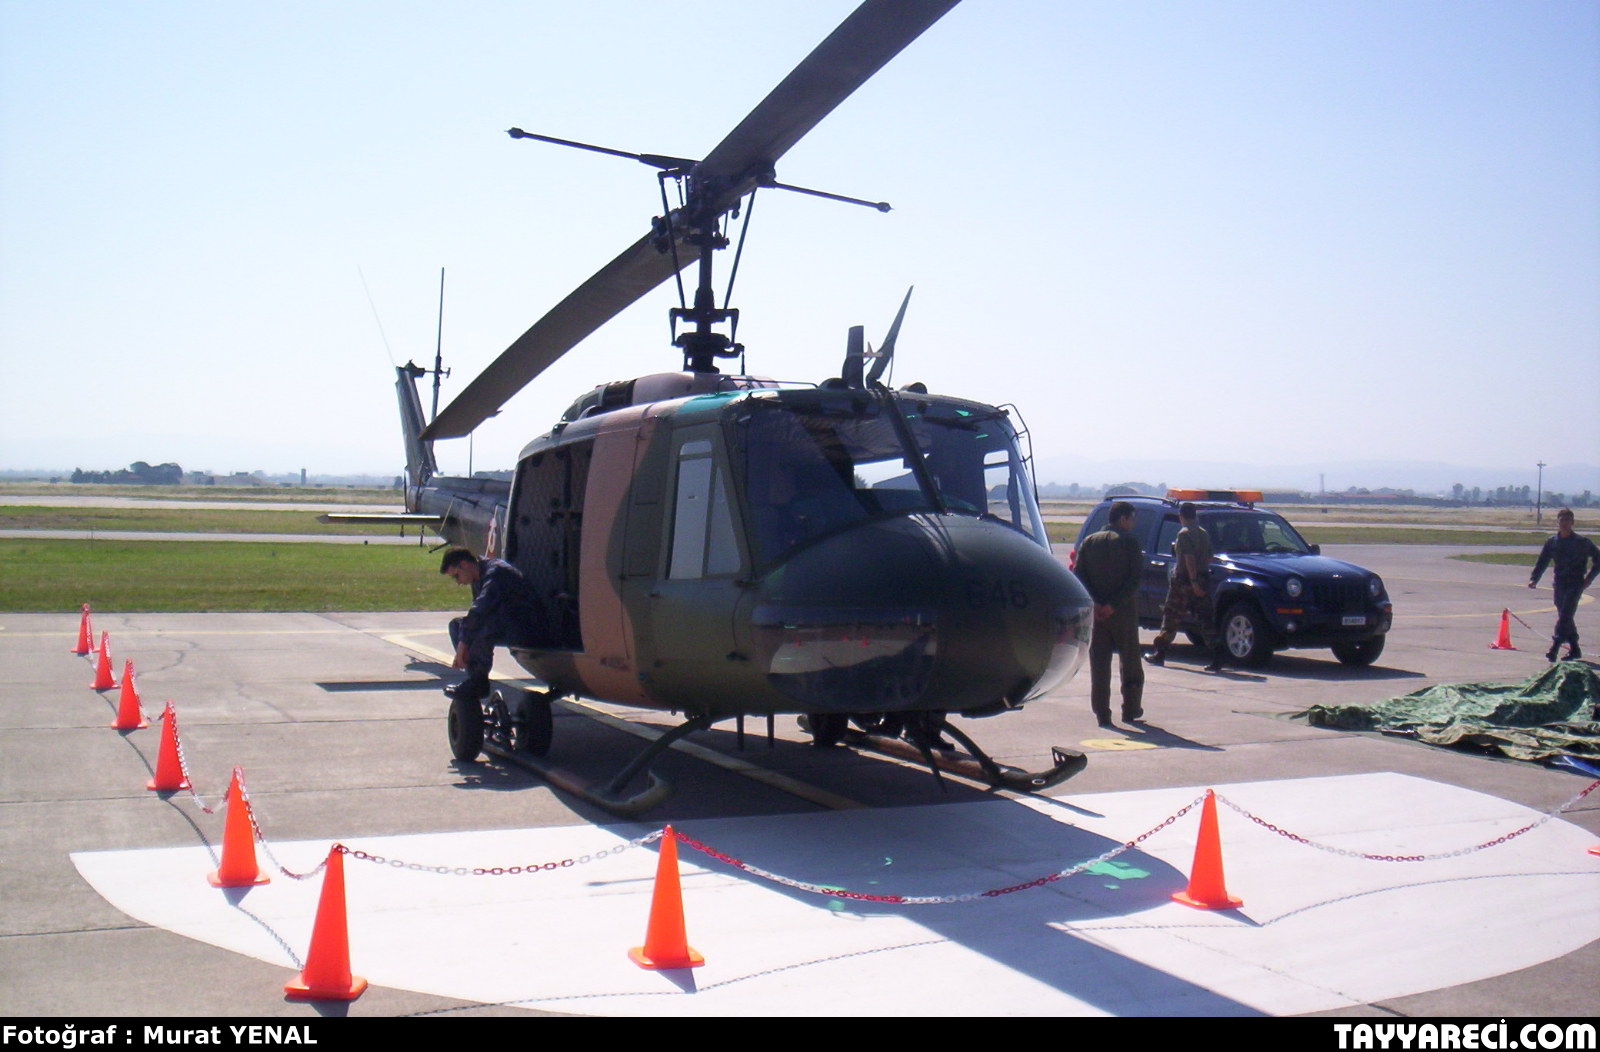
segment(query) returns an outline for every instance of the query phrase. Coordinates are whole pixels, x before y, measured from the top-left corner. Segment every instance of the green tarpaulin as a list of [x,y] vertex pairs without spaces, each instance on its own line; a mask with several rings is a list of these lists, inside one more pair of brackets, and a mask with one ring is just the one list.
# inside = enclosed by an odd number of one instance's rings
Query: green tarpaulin
[[1516,684],[1474,683],[1442,684],[1370,705],[1317,705],[1290,717],[1305,719],[1310,725],[1335,729],[1373,731],[1414,737],[1430,744],[1453,746],[1469,745],[1495,750],[1515,759],[1537,761],[1561,756],[1600,757],[1600,675],[1584,662],[1568,661],[1551,665],[1546,671]]

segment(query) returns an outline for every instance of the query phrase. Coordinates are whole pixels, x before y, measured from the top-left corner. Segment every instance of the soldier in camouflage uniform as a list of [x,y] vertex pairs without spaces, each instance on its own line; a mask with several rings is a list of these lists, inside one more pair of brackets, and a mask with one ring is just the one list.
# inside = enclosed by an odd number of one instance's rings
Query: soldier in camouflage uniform
[[1078,549],[1074,569],[1094,603],[1094,621],[1089,658],[1091,678],[1091,708],[1100,726],[1111,725],[1110,696],[1111,663],[1113,652],[1119,654],[1123,720],[1132,721],[1142,719],[1142,690],[1145,676],[1140,658],[1137,613],[1137,596],[1143,570],[1143,549],[1131,531],[1136,517],[1133,505],[1119,501],[1110,508],[1109,528],[1088,536]]
[[1169,589],[1163,611],[1162,625],[1146,658],[1152,665],[1161,666],[1182,622],[1188,617],[1198,623],[1206,648],[1212,652],[1212,659],[1205,671],[1221,671],[1226,651],[1216,631],[1215,614],[1208,581],[1213,552],[1209,537],[1198,523],[1196,506],[1186,501],[1179,508],[1181,527],[1174,543],[1174,559],[1169,578]]

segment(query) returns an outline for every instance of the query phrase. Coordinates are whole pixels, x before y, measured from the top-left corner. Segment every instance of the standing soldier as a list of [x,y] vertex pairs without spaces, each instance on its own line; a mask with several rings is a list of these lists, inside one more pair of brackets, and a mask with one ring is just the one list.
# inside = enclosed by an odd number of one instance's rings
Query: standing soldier
[[1130,503],[1118,501],[1110,507],[1110,527],[1086,538],[1078,549],[1074,570],[1093,600],[1095,622],[1090,645],[1091,707],[1100,726],[1111,726],[1110,697],[1111,662],[1113,651],[1119,654],[1123,721],[1142,720],[1142,691],[1144,679],[1138,634],[1137,595],[1142,575],[1143,551],[1132,531],[1136,511]]
[[1569,646],[1567,661],[1582,658],[1574,616],[1583,591],[1600,575],[1600,550],[1593,541],[1575,533],[1575,513],[1564,507],[1557,515],[1558,533],[1547,539],[1538,558],[1528,585],[1530,589],[1536,586],[1547,565],[1553,562],[1554,603],[1557,611],[1557,619],[1547,660],[1556,662],[1560,645],[1565,641]]
[[1178,508],[1181,527],[1174,542],[1174,556],[1161,628],[1145,658],[1153,665],[1163,666],[1166,652],[1172,643],[1182,621],[1187,617],[1198,622],[1205,647],[1212,653],[1211,662],[1205,667],[1208,672],[1221,672],[1226,652],[1216,630],[1215,613],[1209,590],[1209,570],[1214,554],[1208,534],[1198,523],[1196,505],[1186,501]]

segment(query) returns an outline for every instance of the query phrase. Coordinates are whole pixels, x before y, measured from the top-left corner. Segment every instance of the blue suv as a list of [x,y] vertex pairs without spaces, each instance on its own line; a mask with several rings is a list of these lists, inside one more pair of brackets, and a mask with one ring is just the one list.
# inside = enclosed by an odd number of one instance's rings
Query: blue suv
[[[1252,505],[1258,494],[1236,491],[1170,491],[1167,498],[1133,496],[1109,498],[1093,508],[1080,530],[1077,542],[1107,527],[1111,503],[1124,500],[1136,509],[1134,533],[1145,553],[1144,574],[1138,599],[1140,627],[1159,628],[1173,559],[1172,545],[1179,528],[1178,507],[1182,500],[1192,500],[1215,551],[1209,583],[1222,637],[1233,661],[1244,666],[1263,666],[1277,649],[1329,647],[1341,663],[1363,667],[1381,656],[1392,619],[1392,607],[1381,577],[1356,565],[1322,556],[1318,545],[1307,544],[1283,517]],[[1182,626],[1191,643],[1201,645],[1200,625]],[[1068,559],[1075,562],[1076,545]]]

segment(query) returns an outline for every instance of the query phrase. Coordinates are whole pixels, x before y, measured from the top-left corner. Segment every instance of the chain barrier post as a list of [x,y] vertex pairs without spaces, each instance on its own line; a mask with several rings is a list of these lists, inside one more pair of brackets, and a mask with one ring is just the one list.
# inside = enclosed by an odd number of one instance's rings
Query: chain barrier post
[[159,792],[172,792],[193,789],[184,773],[178,749],[175,712],[169,699],[160,717],[162,724],[162,731],[154,776],[147,784],[147,789]]
[[77,642],[71,653],[81,656],[87,656],[93,649],[93,634],[90,616],[90,607],[87,602],[82,605],[82,610]]
[[628,950],[628,957],[643,968],[656,970],[697,967],[705,963],[704,957],[687,944],[676,845],[678,837],[669,824],[663,832],[645,945]]
[[235,765],[226,797],[226,812],[221,862],[217,870],[208,875],[208,881],[213,887],[228,888],[255,886],[270,882],[270,876],[258,866],[254,848],[254,824],[242,792],[242,769]]
[[292,1000],[318,1000],[351,1001],[359,997],[369,985],[366,979],[351,975],[343,864],[344,846],[336,843],[332,846],[324,864],[325,870],[310,945],[303,968],[299,975],[284,986],[285,995]]
[[123,671],[117,716],[110,725],[112,729],[124,731],[148,728],[148,723],[144,717],[136,685],[131,659],[126,659]]
[[97,659],[95,678],[89,688],[98,692],[115,688],[117,684],[112,677],[111,660],[108,647],[108,632],[101,632],[101,642]]
[[1205,795],[1189,885],[1184,891],[1172,894],[1171,898],[1177,902],[1198,909],[1234,909],[1243,905],[1242,900],[1229,896],[1225,884],[1214,790],[1208,789]]

